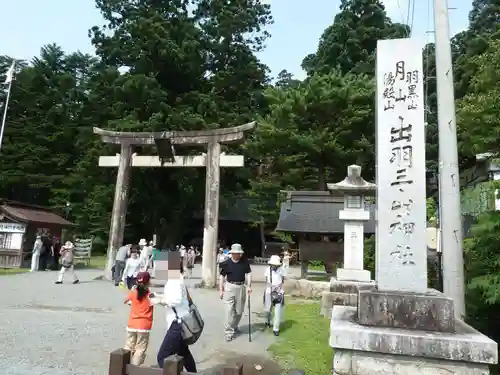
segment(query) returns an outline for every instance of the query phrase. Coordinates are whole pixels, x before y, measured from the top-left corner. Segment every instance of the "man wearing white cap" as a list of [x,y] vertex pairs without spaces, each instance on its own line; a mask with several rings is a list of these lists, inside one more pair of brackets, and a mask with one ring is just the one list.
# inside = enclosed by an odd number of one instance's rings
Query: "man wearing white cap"
[[219,283],[220,297],[226,304],[226,314],[225,333],[226,341],[232,341],[236,332],[238,334],[238,325],[242,317],[244,311],[246,299],[246,293],[251,294],[251,269],[247,260],[242,258],[243,251],[241,244],[233,244],[229,252],[230,258],[220,264],[220,279]]
[[284,296],[283,285],[285,277],[284,272],[281,266],[281,261],[279,255],[272,255],[268,263],[269,267],[265,270],[266,288],[264,294],[264,309],[266,313],[266,326],[271,328],[271,317],[273,308],[274,306],[273,332],[275,336],[279,336],[279,331],[281,320],[282,309],[284,305]]

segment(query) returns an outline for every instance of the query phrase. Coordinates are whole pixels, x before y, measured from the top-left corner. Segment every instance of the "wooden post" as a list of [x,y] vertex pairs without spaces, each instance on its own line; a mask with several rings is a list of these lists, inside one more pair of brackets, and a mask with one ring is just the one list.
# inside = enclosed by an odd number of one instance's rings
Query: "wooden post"
[[164,360],[163,373],[162,375],[180,375],[183,369],[183,357],[176,355],[171,355]]
[[130,359],[130,351],[120,348],[110,353],[109,368],[108,375],[126,375],[126,367],[128,363],[129,365]]
[[202,282],[205,287],[215,287],[216,283],[216,249],[218,238],[219,201],[220,181],[220,143],[216,142],[208,143],[206,174],[205,207],[204,220],[203,247],[202,270]]
[[220,375],[243,375],[243,365],[239,364],[232,366],[227,366],[222,369],[222,374]]
[[125,226],[128,198],[132,150],[131,144],[122,143],[121,148],[117,177],[116,182],[110,229],[107,253],[107,261],[105,275],[108,280],[112,280],[112,274],[111,270],[115,260],[116,252],[119,247],[123,245],[123,238]]

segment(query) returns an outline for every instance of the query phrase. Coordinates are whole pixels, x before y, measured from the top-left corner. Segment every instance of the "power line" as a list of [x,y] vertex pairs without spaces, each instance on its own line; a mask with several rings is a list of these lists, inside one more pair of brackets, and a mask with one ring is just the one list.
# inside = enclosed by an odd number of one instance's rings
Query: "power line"
[[411,4],[411,0],[408,0],[407,5],[407,13],[406,20],[405,24],[408,25],[409,25],[410,18]]
[[433,16],[432,9],[433,11],[432,0],[428,0],[427,7],[427,33],[426,31],[427,37],[426,44],[424,53],[425,63],[425,82],[424,103],[425,107],[424,116],[424,123],[426,124],[428,123],[427,119],[430,112],[429,97],[429,83],[430,79],[429,75],[430,71],[430,58],[429,35],[434,33],[434,29],[431,30],[431,24],[433,20]]
[[416,1],[415,0],[411,0],[412,6],[411,15],[410,32],[411,34],[413,31],[414,22],[415,16],[415,5]]

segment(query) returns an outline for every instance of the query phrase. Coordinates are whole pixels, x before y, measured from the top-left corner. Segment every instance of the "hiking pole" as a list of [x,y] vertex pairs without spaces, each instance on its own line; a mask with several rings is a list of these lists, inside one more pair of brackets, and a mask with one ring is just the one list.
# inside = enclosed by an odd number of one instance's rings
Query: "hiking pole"
[[251,331],[251,296],[252,295],[248,294],[248,334],[249,342],[252,342]]

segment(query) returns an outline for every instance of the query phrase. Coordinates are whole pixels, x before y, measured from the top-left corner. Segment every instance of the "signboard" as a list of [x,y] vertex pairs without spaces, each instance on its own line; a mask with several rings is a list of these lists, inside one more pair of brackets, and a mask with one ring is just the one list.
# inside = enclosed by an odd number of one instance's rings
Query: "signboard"
[[0,222],[0,233],[25,233],[26,231],[26,226],[25,224],[13,223],[4,222]]

